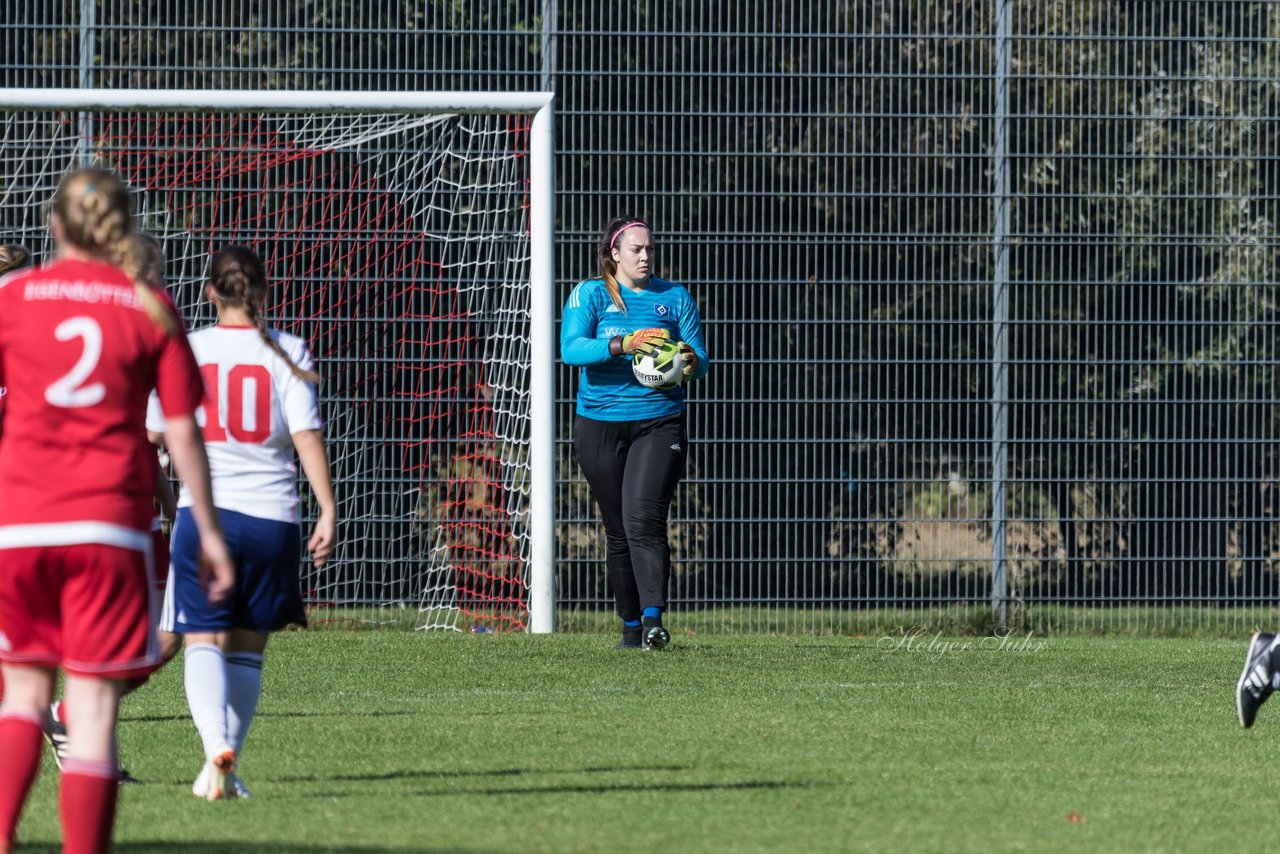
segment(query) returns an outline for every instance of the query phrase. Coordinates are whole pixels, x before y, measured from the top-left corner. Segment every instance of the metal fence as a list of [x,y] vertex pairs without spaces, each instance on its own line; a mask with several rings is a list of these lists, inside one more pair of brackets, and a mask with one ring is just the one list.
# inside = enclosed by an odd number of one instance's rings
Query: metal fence
[[[674,507],[675,623],[702,630],[874,631],[904,623],[986,628],[1001,622],[1033,630],[1215,631],[1274,620],[1280,529],[1277,517],[1277,276],[1280,185],[1280,4],[1267,2],[984,0],[872,2],[448,3],[262,2],[249,17],[227,20],[224,3],[39,3],[26,0],[10,7],[0,43],[3,86],[554,89],[558,99],[558,270],[562,294],[591,270],[596,233],[616,211],[644,212],[656,225],[662,275],[687,283],[702,307],[714,369],[691,393],[691,470]],[[563,625],[583,626],[609,605],[602,566],[603,536],[568,445],[575,377],[562,371],[558,583]]]

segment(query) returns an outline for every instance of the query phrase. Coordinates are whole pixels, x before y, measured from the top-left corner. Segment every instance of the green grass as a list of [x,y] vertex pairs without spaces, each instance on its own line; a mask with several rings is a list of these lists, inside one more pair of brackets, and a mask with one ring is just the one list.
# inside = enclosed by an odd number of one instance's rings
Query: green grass
[[[950,635],[990,635],[996,626],[990,604],[949,604],[908,608],[850,609],[759,606],[685,608],[666,615],[670,625],[697,635],[733,633],[799,635],[843,635],[873,637],[896,632],[903,626]],[[1032,631],[1038,636],[1100,637],[1104,636],[1236,639],[1258,627],[1274,626],[1280,617],[1277,607],[1219,607],[1211,605],[1118,605],[1111,607],[1084,607],[1061,604],[1025,606],[1016,602],[1008,609],[1011,626],[1020,631]],[[612,631],[617,619],[610,610],[559,610],[559,628],[563,631]]]
[[[874,637],[897,631],[903,626],[950,635],[990,635],[996,627],[989,603],[955,603],[911,607],[847,608],[758,605],[683,607],[667,614],[666,621],[674,628],[692,634],[840,635]],[[1018,631],[1031,631],[1040,636],[1236,639],[1260,627],[1274,626],[1280,618],[1277,606],[1157,605],[1118,604],[1111,607],[1035,603],[1029,606],[1015,602],[1009,608],[1010,625]],[[317,608],[310,613],[313,627],[318,629],[410,631],[427,623],[467,628],[473,620],[452,610],[434,614],[423,613],[414,607],[366,607]],[[610,608],[562,608],[557,612],[558,632],[613,632],[618,618]]]
[[[611,651],[607,635],[509,636],[371,632],[315,632],[280,635],[273,643],[259,715],[241,766],[255,800],[206,805],[188,792],[201,760],[182,694],[180,666],[172,666],[125,704],[120,733],[125,764],[150,785],[125,789],[117,829],[118,851],[509,851],[1224,850],[1257,847],[1266,830],[1242,821],[1249,804],[1267,804],[1280,754],[1280,708],[1264,707],[1257,728],[1243,732],[1235,721],[1233,694],[1245,640],[1049,639],[1002,650],[980,637],[918,635],[909,647],[877,638],[676,635],[673,648],[661,654]],[[21,839],[44,851],[57,839],[54,771],[47,763],[20,829]]]

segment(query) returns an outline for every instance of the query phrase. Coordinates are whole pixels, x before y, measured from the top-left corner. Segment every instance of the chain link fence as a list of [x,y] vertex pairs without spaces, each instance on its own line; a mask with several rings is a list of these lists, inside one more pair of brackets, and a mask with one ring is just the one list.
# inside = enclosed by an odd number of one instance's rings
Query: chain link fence
[[[1211,632],[1274,622],[1278,582],[1277,326],[1280,201],[1280,4],[1259,2],[916,0],[892,2],[446,3],[264,2],[232,21],[223,3],[41,3],[17,0],[0,37],[2,85],[325,89],[553,89],[557,94],[558,268],[562,296],[592,269],[597,231],[616,212],[641,212],[657,227],[660,274],[687,284],[701,304],[714,370],[690,395],[691,470],[673,508],[674,624],[701,631],[875,632],[906,625],[985,630],[1001,624],[1033,631]],[[606,618],[603,539],[568,437],[576,378],[562,370],[558,582],[562,626],[577,628]]]

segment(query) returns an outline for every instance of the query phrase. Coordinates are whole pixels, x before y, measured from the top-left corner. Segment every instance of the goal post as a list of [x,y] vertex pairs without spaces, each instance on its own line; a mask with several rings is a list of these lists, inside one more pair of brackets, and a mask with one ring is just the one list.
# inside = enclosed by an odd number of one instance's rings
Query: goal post
[[554,630],[555,445],[554,118],[551,92],[425,92],[0,89],[0,105],[6,112],[0,143],[0,241],[19,240],[47,252],[43,207],[63,174],[76,165],[95,163],[117,171],[135,189],[141,228],[156,234],[166,249],[168,284],[192,326],[211,318],[199,295],[209,251],[228,242],[246,242],[263,253],[273,283],[267,315],[311,342],[323,373],[321,393],[340,501],[340,548],[331,570],[303,569],[311,604],[337,616],[413,608],[415,628]]

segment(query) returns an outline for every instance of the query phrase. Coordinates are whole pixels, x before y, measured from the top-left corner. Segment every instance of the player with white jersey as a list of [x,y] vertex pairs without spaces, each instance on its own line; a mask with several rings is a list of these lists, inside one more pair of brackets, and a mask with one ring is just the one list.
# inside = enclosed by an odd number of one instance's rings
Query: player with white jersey
[[193,517],[201,532],[208,599],[215,600],[231,592],[233,572],[213,508],[207,464],[194,413],[201,399],[200,375],[172,301],[141,278],[141,262],[130,239],[133,227],[129,189],[110,171],[83,168],[67,175],[54,197],[49,222],[58,257],[50,265],[0,278],[0,386],[11,377],[0,434],[0,653],[6,685],[0,719],[0,852],[12,849],[20,813],[38,771],[43,721],[51,701],[58,667],[66,673],[69,743],[59,788],[65,851],[106,851],[110,846],[118,791],[115,728],[120,694],[126,681],[149,673],[158,665],[149,535],[156,466],[143,430],[147,396],[153,388],[167,419],[166,441],[193,497]]
[[[300,531],[295,450],[321,511],[308,545],[314,564],[321,567],[332,553],[336,534],[336,510],[323,441],[313,361],[303,340],[267,327],[261,313],[268,286],[261,259],[244,246],[230,246],[213,255],[205,295],[217,307],[218,325],[192,332],[190,339],[205,382],[205,400],[200,417],[210,460],[214,499],[237,571],[237,591],[224,603],[211,605],[200,595],[196,557],[200,548],[200,535],[192,523],[189,494],[183,489],[171,544],[172,566],[160,628],[185,635],[185,687],[193,720],[202,740],[207,761],[192,792],[209,800],[248,796],[237,775],[222,772],[236,763],[258,703],[264,654],[270,632],[307,621],[299,583]],[[154,405],[148,416],[148,429],[159,433],[165,422]]]

